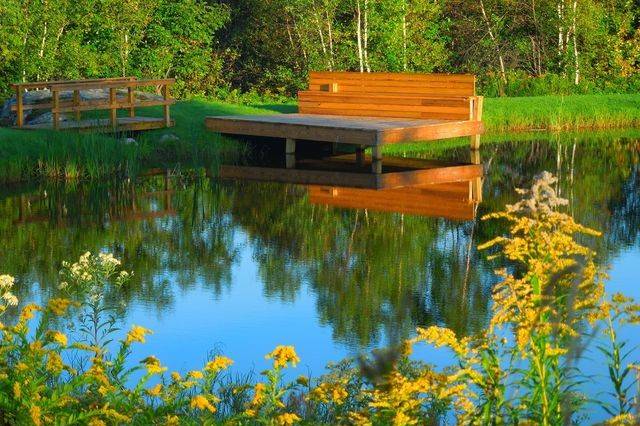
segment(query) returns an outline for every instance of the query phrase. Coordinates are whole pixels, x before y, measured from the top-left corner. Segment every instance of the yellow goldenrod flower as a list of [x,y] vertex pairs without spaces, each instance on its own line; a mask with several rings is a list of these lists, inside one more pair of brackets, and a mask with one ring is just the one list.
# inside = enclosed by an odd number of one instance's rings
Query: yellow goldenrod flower
[[88,426],[106,426],[106,423],[102,420],[100,418],[94,417],[88,422]]
[[21,387],[20,383],[16,381],[16,382],[13,383],[13,390],[14,398],[16,399],[20,399],[21,397]]
[[47,360],[46,369],[51,372],[57,375],[61,373],[64,366],[62,360],[61,356],[56,352],[51,351],[48,355]]
[[198,370],[192,370],[186,375],[189,377],[198,380],[203,378],[204,376],[202,372]]
[[148,329],[141,326],[133,325],[131,329],[128,333],[125,341],[127,345],[133,342],[145,343],[145,336],[148,334],[152,334],[152,331]]
[[177,426],[180,424],[179,417],[175,415],[167,415],[165,422],[165,425],[168,426]]
[[177,382],[181,380],[182,379],[180,374],[179,373],[174,371],[174,372],[171,373],[171,377],[173,381]]
[[147,394],[151,396],[157,397],[158,396],[161,394],[163,388],[162,384],[158,383],[158,384],[151,388],[147,390]]
[[58,331],[52,331],[51,330],[50,335],[51,340],[57,343],[61,346],[66,347],[68,343],[68,340],[66,335]]
[[35,304],[29,304],[24,307],[20,315],[20,321],[23,322],[33,319],[35,311],[40,310],[39,306]]
[[42,424],[41,415],[41,410],[39,406],[35,405],[31,407],[29,411],[31,420],[35,426],[39,426]]
[[251,403],[252,406],[261,406],[264,401],[265,397],[266,385],[263,383],[257,383],[254,387],[254,396]]
[[281,426],[288,426],[292,425],[301,420],[300,417],[295,414],[291,413],[285,413],[276,417],[276,423]]
[[216,356],[213,360],[207,363],[204,370],[213,373],[217,373],[227,368],[233,364],[233,360],[223,356]]
[[192,409],[207,410],[212,413],[216,413],[216,409],[206,397],[202,395],[197,395],[192,398],[190,402],[190,406]]
[[264,358],[269,359],[273,359],[275,368],[282,368],[287,367],[290,362],[295,367],[300,360],[295,351],[294,346],[287,346],[279,345],[269,354]]

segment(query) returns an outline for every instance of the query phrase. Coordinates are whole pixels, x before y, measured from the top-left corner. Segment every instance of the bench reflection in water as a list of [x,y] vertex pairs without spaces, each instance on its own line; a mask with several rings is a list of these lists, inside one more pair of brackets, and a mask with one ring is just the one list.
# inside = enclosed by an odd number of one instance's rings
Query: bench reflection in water
[[297,163],[295,169],[288,168],[245,166],[220,166],[220,178],[241,179],[307,185],[309,203],[342,208],[359,209],[446,218],[456,220],[471,220],[475,218],[478,204],[482,201],[483,168],[481,164],[461,163],[448,163],[431,160],[392,158],[388,159],[381,174],[369,173],[365,164],[361,169],[354,167],[355,159],[351,156],[340,156],[319,160],[306,160]]

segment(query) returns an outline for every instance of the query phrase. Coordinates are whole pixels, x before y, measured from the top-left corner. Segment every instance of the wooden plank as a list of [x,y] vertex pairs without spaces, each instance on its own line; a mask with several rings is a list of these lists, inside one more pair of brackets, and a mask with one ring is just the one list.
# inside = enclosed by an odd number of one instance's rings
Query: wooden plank
[[170,99],[169,84],[164,84],[162,87],[162,93],[165,103],[163,107],[163,114],[166,126],[169,127],[171,122],[170,113],[170,103],[167,102],[171,100]]
[[157,86],[172,85],[175,83],[175,79],[151,79],[147,80],[121,81],[107,81],[105,82],[101,81],[82,83],[56,84],[55,86],[57,90],[62,91],[79,89],[84,90],[94,88],[102,88],[106,89],[111,88],[144,87],[149,86]]
[[286,122],[276,122],[252,121],[245,119],[222,117],[206,117],[205,122],[207,129],[222,133],[240,135],[309,140],[340,143],[367,145],[372,145],[376,144],[377,131],[373,129],[356,129],[340,128],[329,125],[324,126],[312,124],[301,124]]
[[49,88],[55,85],[78,84],[86,83],[87,84],[91,84],[97,82],[129,81],[136,80],[136,77],[118,77],[114,78],[85,79],[79,80],[61,80],[45,81],[35,82],[19,83],[15,83],[10,86],[16,88],[20,87],[24,90],[42,88]]
[[[389,86],[371,87],[367,85],[353,85],[339,84],[339,93],[352,93],[359,94],[364,93],[387,94],[394,94],[399,95],[409,93],[431,96],[443,96],[445,95],[461,97],[466,96],[473,95],[475,91],[462,88],[457,88],[453,87],[443,88],[418,87],[414,88],[410,87],[399,87]],[[321,90],[321,85],[309,84],[309,90],[320,92]]]
[[484,133],[484,127],[482,122],[470,121],[460,121],[412,127],[380,131],[379,144],[390,144],[408,141],[428,141],[458,137],[475,135]]
[[371,117],[403,118],[424,119],[455,120],[467,119],[468,115],[465,116],[443,112],[428,112],[406,111],[377,110],[365,111],[350,109],[350,105],[344,104],[341,109],[308,107],[304,106],[298,108],[301,114],[320,115],[331,115],[356,117],[360,116]]
[[[80,107],[80,91],[76,89],[73,93],[73,100],[72,102],[74,107]],[[81,113],[79,110],[75,110],[75,117],[76,121],[80,121],[81,119]],[[59,106],[58,109],[59,111]]]
[[53,90],[52,93],[52,120],[53,129],[57,130],[59,128],[60,122],[60,114],[58,109],[59,107],[59,93],[57,90]]
[[469,119],[469,104],[466,103],[459,106],[433,105],[428,106],[418,105],[410,105],[378,102],[372,103],[338,102],[333,102],[333,100],[317,101],[311,101],[299,100],[298,107],[304,109],[308,108],[329,109],[343,109],[346,107],[353,110],[369,111],[373,112],[378,111],[418,112],[450,114]]
[[116,100],[117,94],[116,89],[112,87],[112,88],[109,89],[110,113],[110,122],[112,127],[115,128],[117,127],[117,109]]
[[[139,116],[134,118],[124,117],[118,118],[117,130],[143,131],[146,130],[159,129],[165,127],[164,118],[144,117]],[[98,130],[108,132],[114,130],[111,126],[110,119],[87,119],[79,121],[66,121],[60,122],[59,130],[77,130],[81,131],[92,130]],[[48,123],[25,125],[21,129],[30,130],[52,129],[52,125]],[[175,125],[175,121],[171,121],[171,127]]]
[[414,94],[414,93],[400,95],[386,94],[352,94],[321,92],[304,91],[298,91],[298,101],[342,102],[351,103],[365,103],[382,104],[409,105],[424,106],[435,105],[464,107],[468,107],[473,97],[467,96],[460,97],[442,96],[427,96]]
[[309,74],[310,80],[317,79],[352,79],[383,80],[419,81],[435,81],[458,82],[475,82],[475,75],[469,74],[456,74],[434,73],[430,74],[422,73],[392,73],[376,72],[370,73],[348,72],[322,71],[311,71]]
[[16,106],[17,118],[16,123],[19,128],[23,126],[24,122],[24,116],[23,93],[23,89],[17,86],[16,91]]
[[[95,100],[82,102],[82,105],[76,107],[73,101],[63,101],[59,102],[59,111],[64,112],[87,111],[92,110],[109,109],[111,108],[111,104],[109,100]],[[133,107],[145,107],[169,105],[175,104],[175,99],[171,99],[167,101],[163,100],[152,100],[142,101],[144,100],[134,101],[133,104],[128,101],[116,101],[117,109],[129,109]],[[42,103],[40,104],[23,105],[24,110],[52,109],[52,103]],[[10,108],[14,111],[17,109],[15,105]]]
[[129,117],[132,117],[131,118],[135,117],[135,100],[133,87],[128,87],[127,90],[127,101],[129,104]]

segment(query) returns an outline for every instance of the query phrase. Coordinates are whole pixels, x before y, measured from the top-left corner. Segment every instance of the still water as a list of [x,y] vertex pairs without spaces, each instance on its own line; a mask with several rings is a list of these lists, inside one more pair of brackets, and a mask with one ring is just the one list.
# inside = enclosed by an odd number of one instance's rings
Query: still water
[[[178,177],[152,176],[125,182],[72,183],[2,189],[0,196],[0,272],[17,276],[17,294],[22,302],[45,300],[57,293],[58,271],[62,260],[74,260],[86,251],[110,251],[123,261],[124,268],[135,271],[134,280],[120,292],[108,295],[123,308],[122,326],[138,324],[155,330],[145,346],[136,346],[135,360],[153,353],[174,371],[201,367],[210,351],[221,352],[235,360],[236,371],[261,370],[266,364],[264,357],[276,344],[294,344],[303,361],[297,373],[322,374],[325,364],[409,337],[417,326],[444,325],[463,335],[481,330],[489,321],[491,289],[496,280],[492,270],[502,265],[487,260],[475,247],[505,230],[504,224],[479,220],[484,214],[500,210],[517,199],[515,188],[529,186],[534,176],[546,169],[559,177],[558,192],[571,202],[569,211],[579,222],[602,231],[603,237],[586,241],[598,251],[598,264],[609,269],[608,291],[622,291],[640,299],[638,276],[640,269],[640,141],[628,138],[549,137],[541,140],[485,144],[480,154],[486,170],[483,197],[474,220],[452,220],[434,215],[375,211],[369,208],[345,208],[325,205],[311,198],[311,188],[299,185],[224,180],[188,173]],[[468,161],[467,146],[411,155]],[[446,363],[447,353],[424,350],[417,355],[437,364]],[[628,329],[621,333],[637,345],[640,338]]]

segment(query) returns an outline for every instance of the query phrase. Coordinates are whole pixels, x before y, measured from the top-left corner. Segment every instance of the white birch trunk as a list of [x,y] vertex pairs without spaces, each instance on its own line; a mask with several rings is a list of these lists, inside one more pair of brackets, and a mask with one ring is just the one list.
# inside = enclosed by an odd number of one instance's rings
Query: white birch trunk
[[574,53],[575,69],[575,73],[574,84],[578,85],[580,81],[580,73],[579,54],[577,42],[577,0],[574,0],[573,5],[572,35],[573,41]]
[[371,72],[369,60],[368,49],[368,0],[364,0],[364,49],[363,49],[365,65],[367,72]]
[[489,35],[495,46],[496,51],[498,58],[499,63],[501,79],[505,85],[507,82],[506,77],[506,73],[504,60],[497,38],[494,33],[490,22],[487,15],[483,0],[480,0],[481,12],[487,28]]
[[360,4],[360,0],[356,0],[356,5],[357,41],[358,52],[360,71],[362,74],[364,71],[363,47],[362,42],[362,17]]

